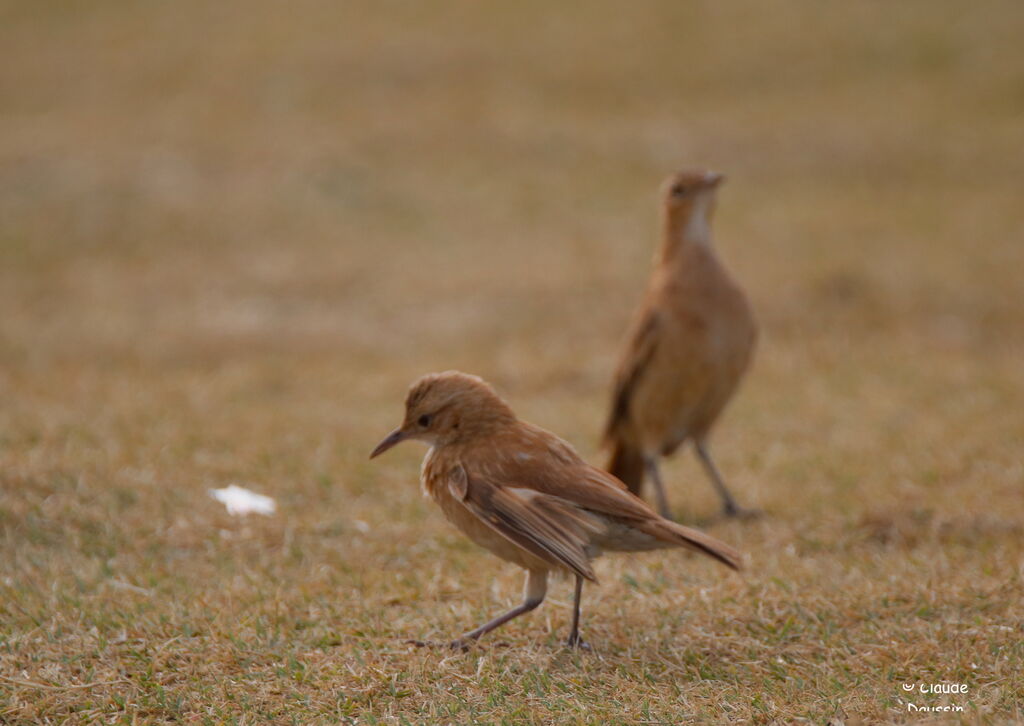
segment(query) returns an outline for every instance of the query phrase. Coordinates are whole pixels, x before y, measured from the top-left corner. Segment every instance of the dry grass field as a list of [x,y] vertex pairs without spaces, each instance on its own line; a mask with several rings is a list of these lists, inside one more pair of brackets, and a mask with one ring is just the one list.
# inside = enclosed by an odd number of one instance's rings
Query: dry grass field
[[[0,2],[0,723],[110,723],[745,723],[1024,722],[1024,8],[1018,0],[867,2],[414,3],[382,2],[39,2]],[[583,628],[593,653],[565,651],[572,588],[557,582],[549,601],[464,654],[411,648],[404,639],[451,637],[519,601],[521,573],[468,543],[418,491],[419,448],[411,444],[370,463],[367,453],[399,419],[407,384],[424,372],[458,367],[490,379],[523,417],[561,434],[593,461],[623,329],[644,283],[656,234],[656,187],[668,171],[697,164],[726,172],[716,223],[719,251],[752,296],[764,333],[753,371],[714,437],[719,462],[742,502],[767,511],[755,522],[715,521],[716,496],[689,452],[665,469],[677,515],[744,550],[751,565],[740,576],[676,551],[600,559],[600,586],[587,588]],[[274,516],[231,517],[207,492],[235,482],[278,499]],[[907,694],[903,684],[964,683],[966,695]]]

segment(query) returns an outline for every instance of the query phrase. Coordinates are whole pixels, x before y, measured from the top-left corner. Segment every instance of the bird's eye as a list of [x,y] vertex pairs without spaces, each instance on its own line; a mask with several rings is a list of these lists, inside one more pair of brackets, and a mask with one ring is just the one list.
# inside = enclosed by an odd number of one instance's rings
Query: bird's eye
[[685,185],[681,184],[676,184],[678,185],[673,186],[671,190],[672,195],[678,197],[684,196],[688,191]]
[[431,416],[425,414],[419,417],[418,422],[419,426],[426,428],[430,424],[431,420]]

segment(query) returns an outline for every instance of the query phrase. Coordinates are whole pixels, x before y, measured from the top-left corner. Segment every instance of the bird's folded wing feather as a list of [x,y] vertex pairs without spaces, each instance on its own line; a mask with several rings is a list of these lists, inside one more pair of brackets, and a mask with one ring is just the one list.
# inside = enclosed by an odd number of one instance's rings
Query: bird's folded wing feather
[[[511,477],[534,490],[537,496],[559,502],[576,511],[586,510],[628,522],[635,528],[661,540],[699,550],[735,569],[741,566],[741,554],[733,548],[711,536],[660,517],[642,500],[628,491],[615,477],[577,458],[575,462],[556,466],[550,461],[547,466],[528,463],[516,466],[517,471],[509,472]],[[565,456],[565,443],[555,439],[551,444]]]
[[530,486],[541,493],[564,500],[583,509],[630,520],[646,520],[656,515],[643,500],[631,493],[613,476],[580,460],[575,466],[562,468],[548,467],[536,477],[529,477]]
[[642,377],[657,348],[659,333],[659,316],[655,310],[649,310],[645,313],[641,314],[634,325],[615,376],[611,409],[604,433],[605,441],[610,440],[614,437],[616,430],[629,416],[630,403],[636,386]]
[[589,532],[603,527],[595,518],[566,502],[539,492],[524,483],[503,480],[499,477],[471,473],[461,466],[456,466],[449,475],[449,491],[483,522],[515,545],[554,565],[564,567],[591,581],[596,580],[586,549],[589,542]]

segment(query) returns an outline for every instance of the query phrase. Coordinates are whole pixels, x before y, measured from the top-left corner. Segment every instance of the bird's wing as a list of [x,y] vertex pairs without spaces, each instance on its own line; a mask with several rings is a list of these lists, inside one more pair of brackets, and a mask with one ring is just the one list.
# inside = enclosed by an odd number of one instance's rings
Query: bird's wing
[[658,346],[659,330],[659,317],[656,310],[650,309],[640,315],[632,328],[626,348],[615,375],[611,410],[604,431],[604,439],[606,443],[613,439],[618,428],[629,416],[630,403],[636,386],[642,377]]
[[643,500],[627,490],[617,478],[580,460],[569,466],[547,466],[541,471],[539,466],[534,476],[523,476],[537,492],[563,500],[583,509],[630,520],[644,520],[656,515]]
[[449,492],[485,524],[517,546],[554,565],[564,567],[591,581],[596,580],[586,549],[590,539],[589,534],[604,527],[595,518],[566,502],[540,492],[535,489],[501,477],[501,472],[472,473],[460,465],[452,469],[448,477]]
[[[628,523],[632,527],[665,542],[698,550],[735,569],[740,568],[741,554],[728,545],[707,534],[660,517],[641,499],[627,490],[614,476],[583,461],[568,444],[548,432],[526,425],[523,430],[530,432],[535,455],[528,459],[507,458],[502,469],[509,476],[522,483],[520,487],[532,489],[538,499],[550,500],[576,512],[588,511]],[[544,449],[537,446],[538,437],[542,437]],[[545,449],[548,455],[540,456],[536,454]]]

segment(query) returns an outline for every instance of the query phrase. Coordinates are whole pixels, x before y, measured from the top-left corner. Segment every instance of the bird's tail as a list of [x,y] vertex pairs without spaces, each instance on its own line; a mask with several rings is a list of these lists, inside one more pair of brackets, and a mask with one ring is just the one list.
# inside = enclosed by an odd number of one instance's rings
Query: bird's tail
[[641,491],[644,473],[644,462],[641,451],[617,439],[612,444],[612,453],[606,466],[606,470],[625,484],[630,492],[639,496]]
[[713,558],[735,570],[741,569],[742,561],[742,556],[739,551],[719,540],[709,535],[697,530],[661,517],[655,517],[642,524],[638,528],[656,538],[667,543],[685,547],[698,551]]

